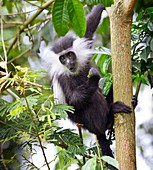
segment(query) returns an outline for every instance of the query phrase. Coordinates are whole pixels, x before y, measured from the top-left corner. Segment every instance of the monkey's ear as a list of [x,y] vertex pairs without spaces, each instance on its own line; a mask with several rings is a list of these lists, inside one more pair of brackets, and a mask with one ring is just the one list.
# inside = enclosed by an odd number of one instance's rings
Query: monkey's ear
[[87,29],[84,37],[88,39],[92,39],[93,37],[93,35],[97,28],[99,24],[101,17],[102,12],[105,8],[100,4],[94,7],[93,8],[91,11],[91,12],[87,17]]

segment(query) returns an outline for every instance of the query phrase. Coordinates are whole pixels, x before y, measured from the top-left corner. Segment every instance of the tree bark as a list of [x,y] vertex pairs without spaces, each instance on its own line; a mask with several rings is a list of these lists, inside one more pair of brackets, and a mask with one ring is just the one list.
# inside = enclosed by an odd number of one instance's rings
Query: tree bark
[[[127,1],[121,0],[114,0],[114,4],[111,8],[110,12],[111,30],[111,40],[112,62],[113,82],[114,98],[114,102],[119,100],[132,107],[131,101],[132,99],[132,75],[131,52],[131,30],[133,11],[134,6],[135,2],[134,0]],[[134,112],[127,114],[123,113],[119,114],[115,114],[115,122],[114,127],[115,125],[116,148],[116,157],[119,163],[120,170],[136,170],[136,164],[135,141],[135,117]]]

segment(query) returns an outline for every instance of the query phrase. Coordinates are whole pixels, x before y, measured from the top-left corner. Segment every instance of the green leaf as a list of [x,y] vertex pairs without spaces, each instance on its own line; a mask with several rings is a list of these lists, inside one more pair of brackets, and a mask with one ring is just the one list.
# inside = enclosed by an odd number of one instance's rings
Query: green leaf
[[101,78],[99,81],[99,87],[104,95],[107,96],[108,93],[112,85],[112,74],[108,74],[107,77]]
[[92,157],[94,158],[89,159],[86,163],[82,168],[81,170],[96,170],[96,157]]
[[102,59],[100,63],[100,69],[103,75],[104,73],[104,75],[107,74],[110,64],[112,60],[111,57],[107,56],[108,55],[103,55]]
[[86,20],[83,7],[80,1],[78,0],[69,0],[68,9],[68,14],[73,26],[75,31],[79,37],[83,37],[86,31]]
[[153,37],[150,42],[150,48],[153,52]]
[[110,22],[109,17],[105,17],[107,18],[104,18],[98,29],[98,33],[100,34],[104,33],[102,34],[109,34],[110,32],[109,26],[110,28]]
[[18,117],[19,119],[19,114],[20,116],[21,112],[22,114],[25,109],[24,107],[17,107],[15,108],[11,111],[9,111],[11,112],[7,115],[11,117],[9,118],[12,119],[14,117]]
[[140,58],[146,62],[147,62],[147,59],[150,52],[150,47],[146,47],[142,52],[141,51]]
[[67,112],[69,112],[73,114],[74,110],[73,107],[61,104],[57,104],[56,106],[55,104],[51,110],[52,113],[57,114],[62,118],[65,119],[67,118]]
[[119,169],[119,165],[116,159],[113,158],[109,156],[102,156],[102,159],[109,164],[117,168],[118,169]]
[[111,50],[109,48],[103,47],[99,47],[97,48],[96,49],[96,53],[101,54],[105,54],[111,56]]
[[92,5],[101,4],[99,3],[103,4],[104,7],[109,7],[115,2],[112,0],[84,0],[83,2],[89,5]]
[[141,72],[141,63],[135,62],[137,61],[132,61],[132,67]]
[[153,22],[148,21],[150,22],[147,23],[147,28],[150,29],[148,30],[152,32],[153,30]]
[[13,9],[13,5],[14,3],[7,0],[5,6],[6,4],[7,9],[9,13],[12,13]]
[[[30,95],[27,97],[27,101],[30,109],[34,109],[32,108],[37,105],[38,98],[41,97],[39,95],[35,96],[34,95]],[[26,104],[26,101],[25,100],[22,102]]]
[[52,18],[53,23],[56,31],[59,35],[63,36],[67,33],[69,29],[68,25],[69,21],[68,10],[67,11],[68,0],[56,0],[53,7]]

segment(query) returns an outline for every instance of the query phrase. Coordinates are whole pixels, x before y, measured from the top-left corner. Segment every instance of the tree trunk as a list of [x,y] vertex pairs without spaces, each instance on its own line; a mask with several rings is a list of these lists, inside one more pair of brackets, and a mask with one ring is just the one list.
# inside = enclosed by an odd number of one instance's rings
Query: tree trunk
[[[111,39],[112,61],[113,83],[114,97],[114,101],[119,100],[132,107],[131,103],[132,97],[132,75],[131,52],[131,30],[133,10],[135,1],[131,0],[125,2],[124,0],[115,0],[114,4],[111,8],[110,14],[111,28]],[[127,114],[115,114],[115,124],[116,150],[116,157],[119,163],[120,170],[136,170],[136,164],[135,141],[135,117],[134,112]]]

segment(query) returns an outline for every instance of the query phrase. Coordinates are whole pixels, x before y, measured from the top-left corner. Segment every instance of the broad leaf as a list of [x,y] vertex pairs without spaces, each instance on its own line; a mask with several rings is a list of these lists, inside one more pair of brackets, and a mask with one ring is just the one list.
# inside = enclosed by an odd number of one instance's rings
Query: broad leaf
[[96,157],[92,157],[94,158],[89,159],[86,163],[82,168],[81,170],[96,170]]
[[150,52],[150,48],[148,47],[147,47],[141,52],[140,57],[140,58],[146,62],[147,62],[147,59]]
[[150,48],[153,52],[153,37],[150,42]]
[[118,169],[119,169],[119,165],[116,159],[113,158],[109,156],[102,156],[102,159],[109,164],[117,168]]
[[68,9],[68,11],[69,17],[71,21],[75,31],[79,37],[83,37],[86,31],[86,21],[83,7],[79,0],[69,0]]
[[59,35],[63,36],[67,33],[69,29],[68,25],[69,21],[68,10],[67,11],[68,0],[56,0],[53,7],[52,18],[53,23],[56,31]]

